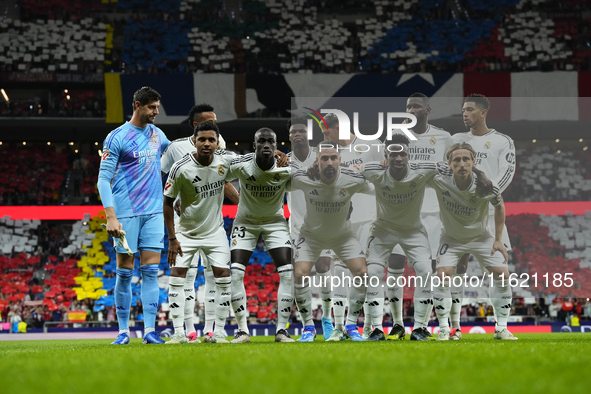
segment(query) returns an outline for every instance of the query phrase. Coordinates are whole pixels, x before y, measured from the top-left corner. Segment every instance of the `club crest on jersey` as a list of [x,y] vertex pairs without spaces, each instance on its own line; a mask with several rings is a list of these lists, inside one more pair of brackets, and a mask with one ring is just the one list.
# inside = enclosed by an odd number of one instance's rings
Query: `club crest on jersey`
[[219,166],[218,169],[218,175],[223,176],[225,174],[225,170],[224,170],[223,166]]
[[410,188],[412,189],[416,188],[416,184],[413,180],[409,185]]
[[155,134],[153,134],[152,137],[152,143],[155,144],[157,143],[157,139]]
[[357,155],[360,155],[363,151],[361,147],[362,146],[355,146],[355,148],[354,149]]
[[341,188],[339,192],[339,196],[341,197],[345,197],[346,195],[346,190],[343,188]]
[[299,256],[299,251],[296,251],[295,256],[295,258],[298,258]]
[[491,144],[490,142],[486,142],[484,145],[485,150],[486,149],[490,149]]
[[477,202],[477,198],[474,196],[473,195],[470,199],[471,204],[472,203],[476,203]]
[[370,254],[370,252],[368,249],[365,254],[366,258],[369,258]]
[[275,182],[279,182],[280,180],[280,176],[279,174],[275,174],[274,178],[273,176],[273,181]]
[[102,158],[103,161],[106,160],[110,153],[109,149],[106,149],[103,151]]
[[237,245],[237,240],[235,239],[233,239],[231,243],[231,246],[234,247]]
[[432,136],[430,139],[430,144],[432,145],[436,145],[437,141],[435,136]]

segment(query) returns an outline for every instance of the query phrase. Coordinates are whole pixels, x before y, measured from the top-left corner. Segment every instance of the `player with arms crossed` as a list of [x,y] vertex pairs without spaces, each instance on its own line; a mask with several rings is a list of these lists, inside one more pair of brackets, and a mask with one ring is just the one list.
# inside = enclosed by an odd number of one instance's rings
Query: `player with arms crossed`
[[[184,321],[183,316],[185,301],[184,290],[186,273],[201,251],[206,257],[205,261],[210,265],[215,279],[215,332],[209,340],[213,343],[230,343],[225,338],[224,331],[225,321],[229,311],[231,294],[230,261],[230,253],[222,216],[223,191],[234,155],[224,151],[217,152],[219,129],[211,120],[196,125],[194,134],[196,147],[196,152],[187,155],[173,165],[164,189],[164,216],[170,242],[168,256],[168,261],[171,267],[169,299],[175,333],[168,343],[184,343],[188,341],[183,328]],[[180,196],[180,223],[175,228],[173,203]]]
[[238,178],[240,182],[241,196],[231,235],[232,283],[232,305],[239,327],[232,343],[251,342],[247,321],[248,313],[244,283],[244,277],[246,268],[261,234],[279,274],[280,280],[277,297],[278,303],[278,318],[275,338],[275,342],[294,342],[286,330],[293,303],[292,284],[293,267],[291,263],[291,239],[287,222],[284,216],[283,198],[291,180],[291,167],[278,167],[274,156],[277,146],[276,134],[270,128],[261,128],[255,133],[254,142],[255,153],[248,154],[237,158],[232,162],[231,178]]
[[[151,343],[160,344],[165,342],[155,333],[155,320],[158,309],[159,291],[157,276],[164,235],[162,207],[162,190],[160,160],[161,154],[170,143],[163,132],[153,124],[158,112],[161,95],[150,87],[141,87],[133,96],[133,114],[131,120],[110,133],[103,143],[103,153],[99,171],[97,186],[105,209],[107,220],[106,229],[110,237],[120,238],[123,229],[132,253],[140,252],[140,270],[142,274],[141,300],[143,305],[145,330],[143,343]],[[128,255],[123,247],[116,246],[117,262],[115,293],[116,310],[119,326],[119,334],[112,344],[121,345],[129,343],[129,317],[132,298],[131,284],[135,259],[135,255]]]
[[[316,153],[315,149],[310,147],[307,137],[307,119],[303,117],[296,117],[289,120],[287,126],[292,147],[292,151],[288,155],[293,170],[304,170],[313,165],[316,159]],[[330,273],[332,261],[332,251],[328,250],[324,250],[316,262],[315,267],[317,276],[320,278],[320,292],[323,314],[321,319],[323,330],[323,334],[325,341],[329,338],[333,330],[331,314],[332,291],[330,281]],[[298,237],[306,211],[305,195],[300,191],[287,192],[287,200],[291,216],[289,220],[291,235],[292,233],[292,248],[299,237]]]
[[[199,260],[199,255],[197,255],[186,273],[184,292],[186,298],[184,311],[174,310],[173,313],[180,313],[184,315],[185,326],[189,343],[199,343],[193,322],[195,302],[195,279],[197,275]],[[195,136],[191,133],[191,136],[177,139],[171,142],[164,152],[161,161],[162,172],[164,177],[169,172],[173,164],[188,154],[194,153],[196,148]],[[215,318],[215,281],[210,264],[202,264],[209,268],[204,270],[205,282],[205,310],[204,341],[210,342],[212,335]],[[217,122],[217,118],[213,107],[208,104],[200,104],[192,107],[189,113],[189,123],[193,133],[196,125],[208,121]],[[225,183],[224,188],[224,195],[234,203],[238,204],[238,193],[231,183]],[[225,150],[227,145],[220,134],[218,146],[218,150]],[[179,220],[179,199],[175,206],[175,225]]]
[[[493,129],[489,129],[486,123],[486,118],[490,109],[490,102],[485,96],[478,94],[472,94],[465,98],[462,110],[464,124],[470,131],[453,135],[454,142],[460,143],[464,142],[470,144],[476,152],[476,157],[474,165],[487,174],[493,183],[497,185],[500,194],[504,191],[511,182],[515,173],[515,148],[511,138]],[[450,339],[461,340],[460,316],[464,290],[464,286],[459,287],[452,287],[452,306],[450,316],[452,330]],[[469,254],[465,254],[458,264],[456,275],[463,276],[466,272],[469,258]],[[511,251],[511,245],[506,226],[504,226],[502,242],[507,249]],[[489,232],[494,233],[494,209],[489,206]]]
[[[510,340],[517,339],[507,330],[507,323],[511,307],[512,290],[508,283],[509,273],[507,266],[508,255],[502,241],[502,236],[505,219],[505,208],[500,194],[497,188],[493,186],[493,192],[485,197],[479,197],[476,191],[475,175],[472,170],[476,156],[474,149],[467,143],[458,143],[451,146],[447,153],[448,163],[454,173],[453,177],[436,176],[430,182],[436,191],[439,200],[441,221],[443,227],[437,259],[437,274],[440,280],[439,285],[433,288],[434,305],[438,316],[440,330],[437,340],[450,340],[450,332],[448,319],[452,303],[450,288],[451,277],[461,256],[467,253],[473,254],[479,262],[483,271],[486,270],[493,274],[493,284],[491,292],[491,299],[496,316],[495,339]],[[491,235],[488,229],[488,206],[490,202],[494,207],[495,236]]]
[[365,181],[362,175],[355,171],[340,167],[341,158],[335,141],[324,141],[317,146],[317,158],[320,175],[320,180],[310,180],[306,171],[296,171],[292,178],[292,189],[302,191],[306,197],[306,213],[295,249],[294,261],[295,275],[295,291],[296,301],[304,326],[303,336],[298,341],[313,342],[316,336],[312,316],[310,283],[304,282],[304,277],[308,277],[314,264],[324,249],[329,248],[344,261],[355,279],[361,279],[361,283],[352,287],[349,296],[349,310],[345,327],[342,320],[335,320],[335,327],[329,339],[337,341],[344,339],[344,328],[352,341],[364,341],[357,328],[357,320],[364,303],[367,287],[363,278],[367,273],[367,269],[364,250],[353,232],[347,219],[351,198],[356,193],[374,194],[373,187]]

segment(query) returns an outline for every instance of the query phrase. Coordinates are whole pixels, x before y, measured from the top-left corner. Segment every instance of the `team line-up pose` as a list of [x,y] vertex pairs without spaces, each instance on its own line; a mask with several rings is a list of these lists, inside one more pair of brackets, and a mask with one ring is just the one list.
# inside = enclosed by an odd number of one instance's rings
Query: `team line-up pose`
[[[358,151],[355,136],[343,141],[330,141],[339,134],[338,118],[326,116],[328,128],[322,128],[326,140],[314,149],[308,145],[306,123],[302,117],[287,123],[294,151],[289,155],[294,165],[285,167],[276,160],[277,135],[269,128],[258,129],[254,137],[255,153],[243,157],[219,149],[221,139],[212,106],[194,106],[189,117],[195,132],[192,136],[175,141],[172,145],[154,124],[161,95],[147,86],[135,92],[133,119],[111,133],[105,141],[98,186],[107,215],[107,232],[114,237],[126,236],[132,253],[140,250],[145,327],[144,343],[164,343],[153,330],[158,303],[157,267],[165,222],[170,240],[168,259],[171,269],[169,299],[175,333],[169,343],[199,343],[192,320],[194,304],[194,281],[199,260],[204,266],[208,281],[205,342],[228,343],[224,327],[231,306],[240,327],[231,343],[250,342],[243,276],[260,234],[263,238],[279,274],[277,342],[293,342],[286,329],[294,299],[305,327],[300,342],[312,342],[317,334],[312,320],[311,291],[305,280],[315,265],[318,276],[330,277],[332,257],[336,262],[333,274],[352,275],[352,279],[373,278],[378,281],[351,281],[356,285],[331,289],[322,280],[323,333],[326,340],[384,340],[383,319],[384,291],[390,302],[396,324],[388,339],[404,339],[399,288],[378,286],[388,264],[388,276],[399,277],[405,261],[417,271],[414,327],[411,340],[427,340],[431,336],[426,329],[433,304],[427,278],[432,275],[433,243],[437,243],[437,275],[442,282],[435,289],[435,303],[440,325],[439,340],[462,339],[458,324],[451,315],[454,332],[450,332],[448,319],[459,292],[444,280],[462,269],[467,254],[475,254],[483,269],[494,275],[492,299],[497,319],[495,339],[515,339],[506,328],[512,292],[500,279],[507,276],[504,213],[500,191],[510,183],[515,161],[511,139],[493,130],[487,130],[485,119],[490,105],[484,96],[472,95],[464,100],[464,121],[471,131],[453,139],[485,135],[496,138],[509,147],[502,170],[488,161],[483,167],[492,174],[492,186],[483,172],[474,167],[488,155],[479,153],[468,143],[455,144],[445,152],[446,163],[435,163],[439,157],[420,157],[421,161],[412,161],[420,156],[420,144],[397,134],[385,145],[375,140],[376,153]],[[113,344],[129,343],[128,325],[134,257],[117,248],[116,303],[120,332]],[[422,141],[449,147],[449,134],[428,124],[429,102],[423,94],[415,94],[407,101],[407,111],[418,117],[417,126],[411,131]],[[431,222],[443,224],[439,242],[433,242],[434,234],[425,230],[424,196],[430,188],[436,189],[440,216]],[[238,213],[233,225],[230,247],[223,226],[222,209],[224,194],[238,205]],[[291,233],[283,214],[283,198],[287,191],[292,210]],[[357,318],[364,307],[366,319],[363,338],[357,330]],[[494,226],[489,226],[488,201],[494,206]],[[240,179],[241,197],[227,181]],[[160,174],[170,170],[163,195]],[[495,147],[497,162],[507,149]],[[345,324],[344,316],[347,303],[350,309]],[[334,308],[335,328],[329,314]],[[342,168],[343,161],[352,168]]]

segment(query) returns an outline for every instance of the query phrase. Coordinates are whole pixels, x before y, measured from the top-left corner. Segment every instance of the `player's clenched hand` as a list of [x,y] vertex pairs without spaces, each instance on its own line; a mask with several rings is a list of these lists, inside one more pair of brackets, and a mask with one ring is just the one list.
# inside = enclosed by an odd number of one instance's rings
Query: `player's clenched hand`
[[110,218],[112,219],[107,219],[106,229],[110,237],[120,238],[121,235],[120,232],[122,230],[122,226],[119,221],[115,218]]
[[491,256],[493,256],[495,252],[499,251],[500,252],[501,252],[504,257],[505,261],[508,262],[508,254],[504,245],[502,242],[503,241],[495,241],[492,249]]
[[320,172],[319,167],[317,162],[314,163],[314,164],[307,169],[307,176],[312,180],[320,180]]
[[181,216],[181,204],[180,199],[177,199],[174,204],[174,210],[178,216]]
[[279,167],[283,167],[287,165],[290,161],[289,157],[284,153],[278,150],[276,150],[275,153],[275,157],[277,160],[277,166]]
[[167,255],[168,264],[172,267],[174,267],[176,263],[176,258],[178,253],[182,258],[183,254],[179,241],[176,239],[169,241],[168,257]]

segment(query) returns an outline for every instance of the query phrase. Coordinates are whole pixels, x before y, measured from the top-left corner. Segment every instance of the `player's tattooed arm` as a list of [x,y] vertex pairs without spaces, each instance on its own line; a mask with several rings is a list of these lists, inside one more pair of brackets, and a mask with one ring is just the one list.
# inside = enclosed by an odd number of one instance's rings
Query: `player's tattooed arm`
[[275,157],[277,160],[277,166],[279,167],[283,167],[287,165],[290,161],[289,157],[284,153],[278,150],[276,150],[275,153]]
[[493,185],[492,181],[488,178],[484,172],[474,167],[473,171],[477,176],[476,181],[477,185],[476,191],[479,196],[483,197],[489,194],[493,191]]
[[179,241],[177,240],[174,225],[174,214],[173,209],[174,199],[169,197],[165,195],[164,198],[163,209],[163,213],[164,219],[168,234],[169,242],[169,246],[167,259],[170,266],[173,267],[176,262],[176,258],[177,254],[183,255]]
[[227,182],[226,182],[224,186],[224,194],[226,198],[227,198],[235,204],[238,205],[239,201],[239,194],[235,188],[231,183]]

